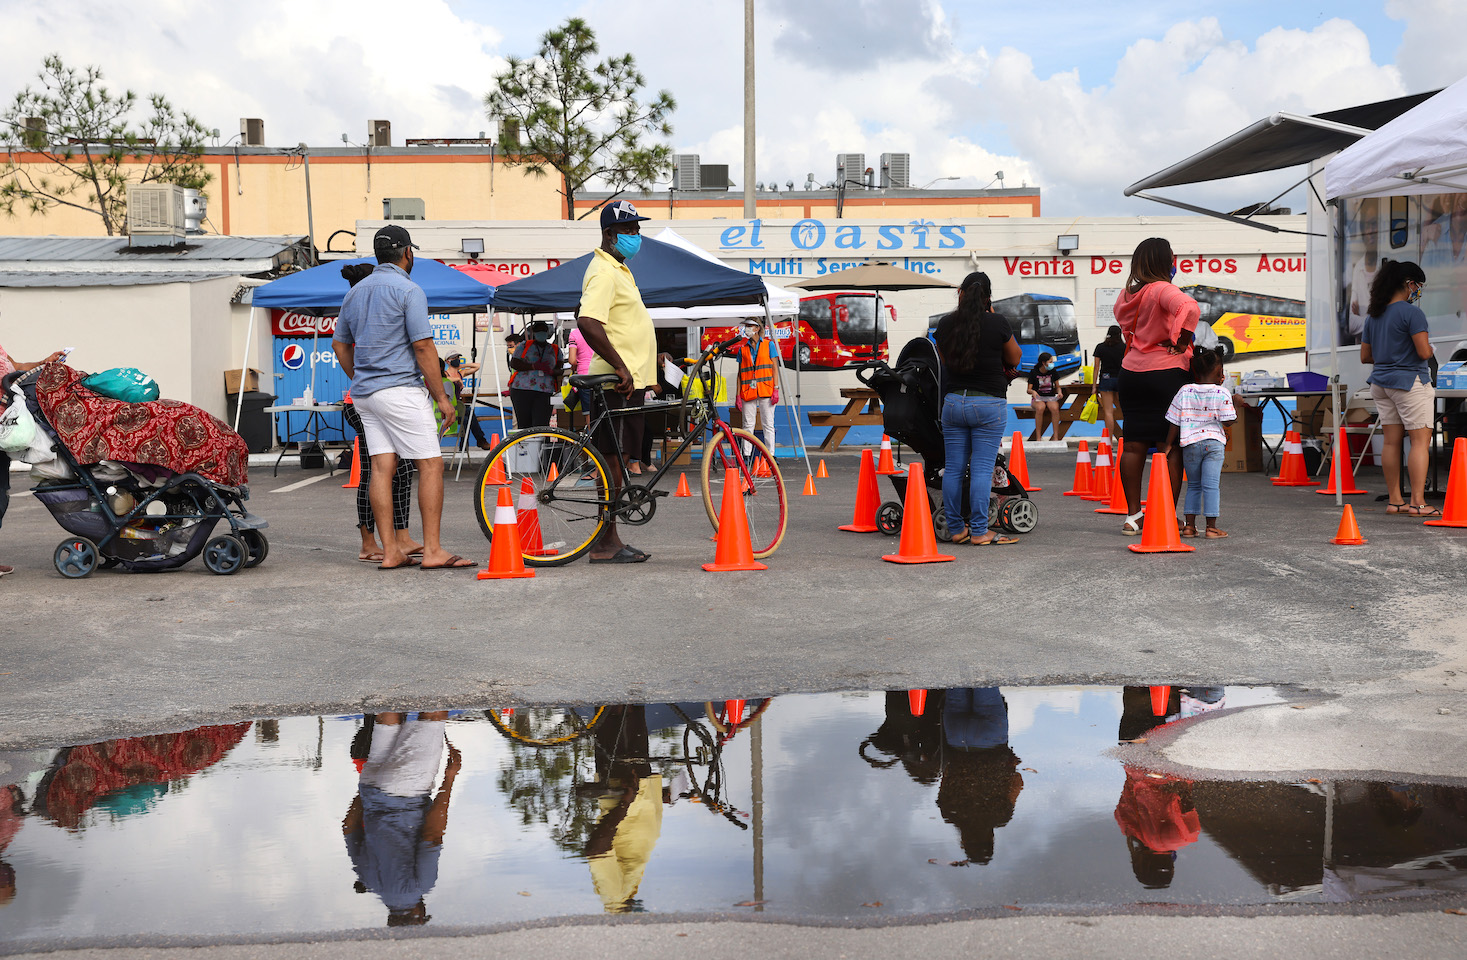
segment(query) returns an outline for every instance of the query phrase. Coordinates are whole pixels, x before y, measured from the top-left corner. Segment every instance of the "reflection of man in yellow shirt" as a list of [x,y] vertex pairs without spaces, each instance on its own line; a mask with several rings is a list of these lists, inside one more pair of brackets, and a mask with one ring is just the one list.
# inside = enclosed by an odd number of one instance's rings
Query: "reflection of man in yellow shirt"
[[599,802],[601,814],[587,842],[585,851],[594,887],[608,913],[640,912],[641,904],[635,899],[647,865],[661,833],[663,786],[661,775],[653,771],[648,757],[648,735],[644,706],[608,707],[609,714],[595,730],[597,775],[609,789]]

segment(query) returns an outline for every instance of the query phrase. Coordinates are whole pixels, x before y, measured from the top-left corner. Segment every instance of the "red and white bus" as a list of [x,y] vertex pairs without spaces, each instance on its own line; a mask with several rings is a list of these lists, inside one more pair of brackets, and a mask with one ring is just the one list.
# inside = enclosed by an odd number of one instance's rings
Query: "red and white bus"
[[[802,298],[798,318],[798,353],[796,349],[796,320],[776,321],[775,334],[784,362],[792,367],[797,364],[804,369],[838,369],[859,364],[872,359],[888,360],[888,325],[896,319],[894,307],[881,302],[876,293],[867,291],[833,291],[814,294]],[[704,327],[702,343],[704,349],[737,334],[736,327]]]

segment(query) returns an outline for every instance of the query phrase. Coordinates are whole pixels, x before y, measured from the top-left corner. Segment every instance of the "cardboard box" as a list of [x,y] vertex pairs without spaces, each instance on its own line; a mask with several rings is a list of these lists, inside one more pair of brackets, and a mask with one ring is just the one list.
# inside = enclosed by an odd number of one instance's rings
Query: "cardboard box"
[[[246,370],[236,369],[224,371],[225,385],[225,394],[232,394],[246,392],[258,391],[261,372],[253,367]],[[241,388],[241,380],[243,380],[243,392]]]
[[[1300,426],[1301,437],[1326,437],[1330,434],[1333,424],[1333,401],[1331,396],[1320,398],[1301,398],[1299,402],[1298,415],[1303,422]],[[1349,424],[1367,423],[1374,419],[1374,410],[1365,400],[1348,399],[1342,423]]]
[[1235,403],[1239,418],[1227,424],[1227,441],[1224,452],[1223,472],[1258,472],[1263,470],[1262,441],[1262,412],[1260,408],[1240,403]]

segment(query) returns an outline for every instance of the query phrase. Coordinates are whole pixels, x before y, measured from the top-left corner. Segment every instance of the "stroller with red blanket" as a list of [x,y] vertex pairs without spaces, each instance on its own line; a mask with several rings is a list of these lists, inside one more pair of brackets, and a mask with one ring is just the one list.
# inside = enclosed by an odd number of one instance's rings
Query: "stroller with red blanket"
[[[246,510],[248,449],[240,437],[226,425],[198,407],[169,399],[129,404],[91,391],[82,382],[86,375],[60,363],[48,363],[12,378],[20,387],[38,429],[50,440],[57,459],[33,467],[34,495],[70,535],[57,546],[52,560],[63,577],[77,579],[89,576],[99,567],[149,573],[179,567],[201,554],[209,571],[225,575],[263,562],[269,545],[262,531],[269,523]],[[214,530],[222,520],[229,529],[216,537]]]

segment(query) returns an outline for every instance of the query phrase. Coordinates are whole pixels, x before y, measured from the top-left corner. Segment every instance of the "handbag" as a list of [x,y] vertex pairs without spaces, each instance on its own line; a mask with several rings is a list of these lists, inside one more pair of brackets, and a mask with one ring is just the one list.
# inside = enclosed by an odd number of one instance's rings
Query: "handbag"
[[159,387],[153,379],[136,368],[116,368],[88,376],[81,381],[84,387],[104,397],[130,403],[138,403],[157,400],[160,395]]
[[1087,400],[1082,409],[1080,416],[1081,420],[1089,424],[1095,424],[1099,417],[1099,405],[1097,397],[1093,392]]

